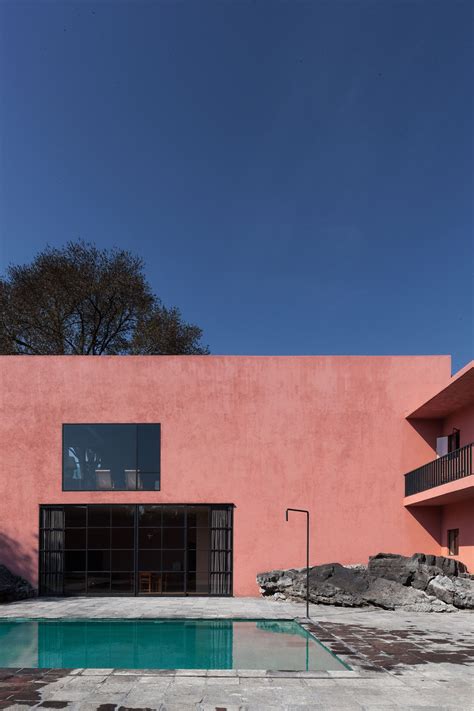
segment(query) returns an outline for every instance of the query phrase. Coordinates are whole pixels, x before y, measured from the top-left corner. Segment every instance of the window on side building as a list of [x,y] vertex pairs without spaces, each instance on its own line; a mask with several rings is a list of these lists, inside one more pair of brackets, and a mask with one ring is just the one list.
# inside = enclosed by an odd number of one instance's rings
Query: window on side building
[[448,551],[449,555],[454,556],[459,554],[459,529],[457,528],[455,529],[449,529],[447,533],[448,535]]
[[453,431],[448,437],[448,452],[452,452],[458,450],[460,447],[460,430],[453,427]]

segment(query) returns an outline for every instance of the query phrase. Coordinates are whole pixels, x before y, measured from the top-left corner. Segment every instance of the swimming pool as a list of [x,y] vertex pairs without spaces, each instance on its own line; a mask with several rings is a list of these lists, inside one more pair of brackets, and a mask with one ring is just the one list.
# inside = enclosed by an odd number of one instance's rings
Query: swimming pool
[[0,667],[63,668],[174,669],[258,669],[296,671],[314,671],[347,670],[347,666],[296,622],[291,620],[187,619],[5,619],[0,621]]

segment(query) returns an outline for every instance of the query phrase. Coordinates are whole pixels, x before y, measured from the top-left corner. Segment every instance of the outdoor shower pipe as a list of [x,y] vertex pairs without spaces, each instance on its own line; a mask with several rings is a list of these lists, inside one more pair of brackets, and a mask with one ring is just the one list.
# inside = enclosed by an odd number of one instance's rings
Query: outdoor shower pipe
[[306,581],[306,617],[309,618],[309,544],[309,527],[310,515],[308,510],[299,509],[291,508],[286,508],[286,520],[288,523],[288,515],[289,511],[304,513],[306,514],[307,532],[307,549],[306,576],[307,580]]

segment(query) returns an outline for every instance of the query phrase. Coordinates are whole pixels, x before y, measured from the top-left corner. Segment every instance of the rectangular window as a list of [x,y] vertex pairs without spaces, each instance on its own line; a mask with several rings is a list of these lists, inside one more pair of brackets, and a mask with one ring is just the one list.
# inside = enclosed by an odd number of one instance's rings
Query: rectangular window
[[40,530],[40,593],[52,595],[105,595],[109,594],[162,595],[232,595],[232,537],[233,513],[231,505],[185,505],[101,504],[73,505],[41,507]]
[[448,535],[448,553],[453,556],[459,554],[459,529],[451,529],[447,531]]
[[460,429],[453,428],[452,434],[448,435],[448,453],[458,450],[460,447]]
[[64,424],[63,429],[63,491],[115,491],[160,490],[160,424]]

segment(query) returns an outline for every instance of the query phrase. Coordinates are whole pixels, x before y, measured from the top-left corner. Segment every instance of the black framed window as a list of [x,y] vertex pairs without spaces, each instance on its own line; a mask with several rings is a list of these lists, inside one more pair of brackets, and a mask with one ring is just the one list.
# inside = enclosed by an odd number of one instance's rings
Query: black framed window
[[40,515],[40,593],[51,595],[232,595],[232,543],[233,509],[232,505],[112,504],[69,504],[61,506],[41,506]]
[[160,490],[160,441],[161,431],[160,424],[63,424],[63,491]]
[[460,448],[460,430],[456,428],[453,428],[453,432],[448,436],[448,453],[454,452]]

